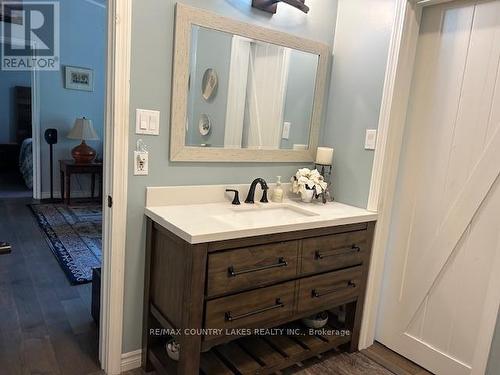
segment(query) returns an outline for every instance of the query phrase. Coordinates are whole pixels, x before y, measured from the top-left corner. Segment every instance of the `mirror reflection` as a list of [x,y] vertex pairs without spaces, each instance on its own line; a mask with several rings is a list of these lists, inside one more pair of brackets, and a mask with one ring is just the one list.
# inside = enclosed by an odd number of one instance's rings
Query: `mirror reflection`
[[233,149],[290,149],[303,150],[308,148],[317,72],[319,60],[318,55],[198,26],[192,26],[191,35],[188,99],[186,134],[186,145],[197,147],[215,147]]

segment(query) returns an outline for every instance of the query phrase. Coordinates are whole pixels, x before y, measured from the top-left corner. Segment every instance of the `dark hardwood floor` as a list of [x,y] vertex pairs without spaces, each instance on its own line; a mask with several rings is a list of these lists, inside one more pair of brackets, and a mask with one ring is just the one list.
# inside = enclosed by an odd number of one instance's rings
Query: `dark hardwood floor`
[[[412,362],[392,351],[379,343],[376,343],[369,348],[355,353],[340,353],[332,351],[321,356],[321,358],[316,358],[306,361],[300,365],[282,371],[282,375],[385,375],[433,375]],[[146,375],[141,369],[137,369],[124,373],[127,375]]]
[[[31,200],[27,198],[17,199],[0,199],[0,239],[12,243],[12,254],[0,255],[0,374],[11,375],[59,374],[64,375],[101,375],[98,362],[98,340],[97,331],[90,314],[91,284],[71,286],[50,250],[30,211],[26,206]],[[367,350],[357,353],[327,353],[320,359],[315,359],[304,363],[302,367],[294,367],[283,372],[284,374],[317,375],[329,374],[340,375],[424,375],[429,373],[379,344],[376,344]],[[140,368],[125,373],[129,375],[144,375]]]
[[27,188],[19,171],[15,170],[8,171],[2,170],[0,173],[0,199],[9,198],[28,198],[32,197],[32,190]]
[[27,205],[32,200],[28,198],[0,199],[0,240],[12,243],[12,250],[10,254],[0,256],[0,373],[8,375],[27,374],[59,374],[84,375],[98,372],[98,334],[90,313],[91,284],[71,286],[48,246]]

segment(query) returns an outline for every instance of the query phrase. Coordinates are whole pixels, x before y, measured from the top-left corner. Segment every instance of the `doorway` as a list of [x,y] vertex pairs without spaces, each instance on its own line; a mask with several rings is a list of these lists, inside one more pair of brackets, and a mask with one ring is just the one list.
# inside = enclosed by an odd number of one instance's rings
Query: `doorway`
[[489,345],[483,331],[490,329],[491,316],[497,317],[498,299],[491,291],[495,278],[495,266],[500,258],[500,243],[498,215],[500,208],[499,155],[500,141],[500,0],[485,1],[454,1],[425,7],[422,14],[412,81],[390,226],[381,303],[378,316],[376,339],[385,345],[435,373],[453,375],[480,373],[486,359]]
[[[95,269],[99,268],[102,260],[102,195],[93,200],[83,198],[90,195],[91,178],[74,170],[71,179],[71,202],[65,201],[58,179],[60,162],[72,163],[72,149],[85,139],[72,140],[67,137],[83,117],[92,118],[97,140],[88,143],[97,151],[102,173],[106,116],[106,75],[108,10],[106,1],[57,1],[60,11],[61,43],[61,68],[57,71],[18,71],[27,78],[26,84],[12,84],[14,103],[20,107],[15,117],[24,121],[16,122],[14,132],[18,149],[13,153],[17,168],[24,164],[24,160],[31,160],[30,164],[33,188],[36,193],[37,180],[41,187],[39,195],[25,188],[22,196],[2,196],[0,203],[0,240],[11,244],[11,253],[0,256],[0,269],[2,304],[0,308],[4,318],[0,326],[0,363],[7,374],[25,371],[33,373],[61,373],[84,374],[97,372],[101,369],[99,351],[100,294],[98,289],[94,291]],[[49,167],[49,147],[43,137],[47,129],[56,129],[58,141],[54,146],[54,167],[52,173]],[[90,83],[86,90],[71,87],[65,73],[70,68],[78,72],[79,83]],[[34,110],[41,96],[41,117]],[[96,190],[102,190],[102,178],[97,180]],[[50,180],[51,173],[55,180],[52,194]],[[32,3],[19,3],[15,5],[22,8]],[[41,158],[42,168],[37,168],[37,158]],[[25,148],[25,141],[31,138],[32,142]],[[9,22],[7,18],[2,18],[2,25]],[[109,328],[103,326],[101,332]]]
[[[38,70],[17,71],[13,70],[0,70],[0,95],[2,99],[0,106],[0,198],[26,198],[33,197],[37,199],[41,198],[40,187],[40,155],[38,89]],[[19,47],[30,43],[23,40],[7,38],[0,34],[0,47],[2,51],[6,45]]]

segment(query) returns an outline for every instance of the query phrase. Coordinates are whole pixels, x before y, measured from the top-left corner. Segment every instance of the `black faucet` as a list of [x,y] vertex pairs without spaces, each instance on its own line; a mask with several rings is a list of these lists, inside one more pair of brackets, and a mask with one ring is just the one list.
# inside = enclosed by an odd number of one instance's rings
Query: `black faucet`
[[254,202],[255,190],[257,184],[261,184],[260,185],[263,191],[263,194],[261,199],[260,202],[264,203],[268,203],[267,194],[268,186],[265,180],[261,178],[257,178],[252,182],[246,199],[245,198],[245,203],[249,203],[253,204]]

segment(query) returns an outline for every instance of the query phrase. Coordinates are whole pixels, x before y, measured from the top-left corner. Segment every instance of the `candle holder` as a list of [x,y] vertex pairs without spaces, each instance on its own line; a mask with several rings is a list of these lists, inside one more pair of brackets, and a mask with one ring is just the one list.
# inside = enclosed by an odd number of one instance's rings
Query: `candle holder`
[[330,164],[323,164],[315,163],[315,169],[319,169],[318,170],[323,177],[325,182],[327,182],[327,188],[326,195],[325,197],[326,201],[333,201],[334,199],[333,197],[333,193],[331,189],[332,170],[333,166]]

